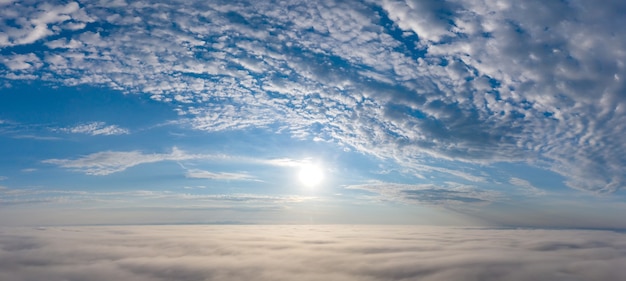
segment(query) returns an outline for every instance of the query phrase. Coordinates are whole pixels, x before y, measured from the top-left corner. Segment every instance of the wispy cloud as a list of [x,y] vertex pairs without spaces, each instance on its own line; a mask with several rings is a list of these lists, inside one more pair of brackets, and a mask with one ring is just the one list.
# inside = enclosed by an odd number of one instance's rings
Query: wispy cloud
[[183,189],[204,189],[207,187],[205,186],[184,186]]
[[311,159],[302,159],[282,158],[277,158],[273,159],[269,159],[267,160],[263,159],[259,159],[260,163],[263,164],[274,166],[283,167],[300,167],[311,164]]
[[48,136],[37,135],[25,134],[19,134],[21,135],[16,135],[12,136],[12,138],[17,139],[29,139],[36,140],[55,141],[60,140],[62,139],[58,137]]
[[222,180],[235,180],[254,181],[258,180],[248,174],[242,173],[230,173],[220,172],[216,173],[198,169],[191,169],[186,172],[186,177],[191,178],[201,179]]
[[[172,208],[179,206],[198,208],[240,208],[239,203],[246,204],[250,208],[262,206],[280,208],[287,204],[295,204],[316,199],[315,197],[295,195],[270,195],[245,193],[219,194],[192,193],[191,191],[181,192],[162,190],[135,190],[102,192],[86,190],[66,190],[35,188],[19,189],[0,186],[0,206],[23,205],[36,205],[44,203],[49,204],[51,211],[58,207],[65,208],[69,206],[80,208],[89,205],[91,209],[122,208],[132,208],[136,210],[153,207]],[[197,186],[189,189],[204,189],[204,186]]]
[[509,183],[520,188],[524,193],[535,196],[544,195],[547,193],[543,190],[536,187],[529,182],[520,178],[512,177],[509,181]]
[[116,125],[108,125],[104,122],[90,122],[92,123],[81,124],[73,127],[56,129],[57,131],[71,133],[77,133],[88,134],[93,136],[100,135],[118,135],[129,134],[130,132],[128,129],[122,128]]
[[[123,171],[127,169],[138,165],[166,161],[182,161],[187,160],[210,159],[250,165],[259,165],[283,167],[298,167],[310,163],[309,159],[298,160],[289,158],[269,159],[219,154],[195,154],[184,151],[174,146],[170,153],[146,153],[139,151],[106,151],[94,153],[73,159],[47,159],[42,161],[42,163],[50,164],[80,172],[90,175],[107,175]],[[187,170],[186,176],[190,178],[200,178],[222,180],[244,180],[259,181],[254,177],[245,173],[215,172],[207,171],[199,169],[190,169],[179,163],[180,167]]]
[[416,203],[451,206],[462,204],[483,204],[496,201],[501,195],[495,191],[484,190],[471,186],[449,182],[442,185],[426,184],[405,184],[375,181],[371,181],[363,184],[345,186],[345,188],[350,189],[362,190],[374,193],[378,195],[380,200],[390,200],[411,203]]
[[129,168],[142,164],[159,162],[164,161],[176,161],[211,158],[216,156],[199,154],[190,154],[174,147],[170,153],[155,153],[147,154],[139,151],[119,152],[109,151],[93,153],[77,159],[49,159],[41,161],[44,163],[57,165],[61,167],[70,169],[90,175],[106,175],[123,171]]

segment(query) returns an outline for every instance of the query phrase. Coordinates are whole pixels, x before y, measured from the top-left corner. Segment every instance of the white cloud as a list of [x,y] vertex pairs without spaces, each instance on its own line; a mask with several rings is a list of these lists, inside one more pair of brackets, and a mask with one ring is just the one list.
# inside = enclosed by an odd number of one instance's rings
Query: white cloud
[[204,189],[207,187],[205,186],[184,186],[183,189]]
[[509,183],[518,187],[522,189],[523,192],[527,194],[536,196],[541,195],[545,195],[546,193],[545,191],[536,187],[529,182],[520,178],[512,177],[509,181]]
[[236,180],[255,181],[256,179],[248,174],[242,173],[228,173],[222,172],[216,173],[198,169],[191,169],[186,172],[186,177],[191,178],[201,179],[222,180]]
[[[433,158],[479,164],[498,162],[524,162],[561,173],[570,187],[595,192],[613,192],[623,187],[626,144],[619,139],[626,134],[625,82],[614,77],[626,77],[626,41],[615,28],[626,25],[625,6],[618,1],[591,2],[501,1],[372,1],[309,2],[293,0],[281,4],[266,0],[240,5],[224,2],[190,2],[160,3],[135,1],[130,6],[94,1],[54,5],[4,5],[5,18],[15,20],[19,27],[0,26],[7,34],[0,41],[5,46],[28,44],[82,24],[97,22],[107,27],[107,32],[80,31],[43,43],[51,49],[5,57],[0,75],[8,79],[39,79],[72,86],[85,84],[103,86],[126,92],[144,93],[163,103],[176,103],[179,114],[194,129],[210,131],[237,130],[254,127],[290,133],[296,138],[325,140],[418,170],[430,164],[423,159]],[[485,176],[456,172],[458,178],[484,183]],[[277,11],[276,5],[294,7]]]
[[368,281],[391,280],[495,280],[510,281],[533,280],[624,280],[626,270],[622,265],[626,262],[624,234],[607,231],[455,228],[395,226],[244,225],[178,226],[59,227],[31,228],[3,228],[0,240],[0,278],[7,281],[28,280],[109,280],[113,279],[133,281],[172,280],[363,280]]
[[52,49],[63,48],[71,49],[75,49],[81,47],[82,47],[82,43],[76,40],[72,39],[71,40],[57,39],[58,40],[49,41],[45,43],[45,45]]
[[[262,165],[282,167],[298,167],[310,163],[310,159],[296,160],[287,158],[269,159],[247,157],[217,154],[195,154],[186,152],[173,146],[171,153],[144,153],[140,151],[105,151],[89,154],[79,158],[73,159],[47,159],[42,161],[42,163],[50,164],[80,172],[90,175],[106,175],[123,171],[131,167],[143,164],[160,162],[165,161],[182,161],[187,160],[210,159],[240,163],[251,165]],[[198,169],[189,169],[179,163],[181,167],[187,171],[186,176],[190,178],[200,178],[224,180],[246,180],[259,181],[250,175],[245,173],[231,173],[221,172],[217,173]]]
[[76,30],[78,26],[84,26],[85,23],[93,21],[76,2],[70,2],[66,4],[42,3],[35,1],[21,1],[20,3],[4,7],[5,11],[1,14],[5,20],[0,26],[5,32],[4,38],[0,38],[0,45],[5,46],[10,46],[30,44],[47,37],[61,32],[63,26],[68,29],[72,30]]
[[380,4],[387,12],[392,20],[397,23],[399,27],[405,30],[410,30],[416,33],[423,40],[438,42],[445,36],[452,36],[453,34],[450,30],[449,19],[446,14],[450,9],[448,1],[416,0],[399,1],[391,0],[385,0]]
[[481,175],[477,175],[470,173],[462,171],[459,169],[453,169],[447,168],[437,167],[433,165],[425,165],[417,163],[412,163],[410,166],[414,168],[417,171],[437,172],[450,175],[472,182],[483,183],[489,181],[485,177]]
[[288,158],[275,158],[277,159],[262,160],[262,164],[263,163],[274,166],[283,167],[300,167],[305,165],[310,164],[311,160],[310,159],[306,159],[300,160]]
[[470,204],[487,204],[498,200],[500,196],[498,192],[487,190],[483,190],[472,186],[448,182],[442,185],[426,184],[406,184],[377,181],[370,181],[368,183],[344,186],[348,189],[364,190],[378,195],[377,200],[386,200],[399,201],[409,203],[416,203],[436,205],[442,205],[450,207]]
[[51,159],[43,160],[42,163],[51,164],[81,172],[90,175],[106,175],[123,171],[131,167],[142,164],[159,162],[164,161],[176,161],[211,158],[216,156],[197,154],[189,154],[175,147],[174,147],[170,153],[159,154],[159,153],[146,154],[139,151],[119,152],[109,151],[93,153],[77,159]]
[[93,136],[100,135],[118,135],[129,134],[130,132],[128,129],[122,128],[116,125],[108,125],[104,122],[90,122],[92,123],[81,124],[73,127],[67,128],[61,128],[57,131],[72,133],[77,133],[88,134]]
[[13,71],[23,71],[40,68],[43,65],[40,59],[34,54],[30,53],[31,54],[20,55],[22,54],[16,54],[8,56],[3,56],[0,60],[6,67]]

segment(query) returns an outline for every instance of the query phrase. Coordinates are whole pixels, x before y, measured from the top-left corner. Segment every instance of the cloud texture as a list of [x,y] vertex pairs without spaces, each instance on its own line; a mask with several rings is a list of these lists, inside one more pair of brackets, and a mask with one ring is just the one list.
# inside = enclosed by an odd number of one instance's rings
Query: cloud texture
[[221,226],[137,226],[115,227],[62,227],[33,229],[5,228],[0,230],[0,279],[7,281],[52,280],[117,280],[140,281],[163,280],[364,280],[502,280],[506,281],[535,280],[626,280],[626,238],[623,233],[603,231],[555,230],[472,229],[394,226]]
[[137,151],[120,152],[112,151],[99,152],[84,156],[78,159],[49,159],[42,161],[44,163],[57,165],[61,167],[83,172],[90,175],[106,175],[123,171],[131,167],[142,164],[164,161],[176,161],[198,159],[217,158],[218,156],[195,154],[189,154],[175,147],[173,147],[171,153],[158,154],[160,153],[147,154]]
[[626,145],[621,139],[626,134],[625,63],[626,38],[615,27],[626,26],[624,1],[496,1],[488,0],[410,1],[292,1],[168,1],[161,3],[157,1],[89,1],[62,3],[33,1],[3,2],[0,44],[3,48],[0,75],[7,81],[34,79],[67,85],[99,85],[126,92],[146,94],[159,101],[172,104],[188,127],[208,131],[238,130],[252,127],[291,133],[294,137],[327,141],[419,169],[427,157],[473,163],[526,162],[564,175],[570,187],[600,193],[614,192],[625,186]]
[[412,203],[419,203],[433,205],[444,205],[449,207],[463,203],[470,204],[484,204],[495,201],[500,197],[498,192],[489,190],[482,190],[472,186],[463,185],[452,183],[447,183],[442,185],[424,184],[413,185],[411,184],[399,184],[375,181],[364,184],[346,186],[347,189],[352,189],[363,190],[380,195],[381,200],[388,200]]
[[68,128],[61,128],[56,130],[58,131],[70,133],[77,133],[88,134],[93,136],[102,135],[121,135],[130,133],[128,129],[122,128],[116,125],[108,125],[104,122],[93,122],[89,123],[83,124]]

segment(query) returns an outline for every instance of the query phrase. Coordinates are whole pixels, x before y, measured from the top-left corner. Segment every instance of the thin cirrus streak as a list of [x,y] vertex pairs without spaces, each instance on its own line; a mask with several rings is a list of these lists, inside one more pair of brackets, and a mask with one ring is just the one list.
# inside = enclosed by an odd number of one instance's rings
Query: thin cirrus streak
[[130,132],[128,129],[122,128],[116,125],[108,125],[104,122],[93,122],[89,123],[81,124],[73,127],[67,128],[54,129],[61,132],[73,133],[77,133],[88,134],[93,136],[102,135],[120,135],[129,134]]

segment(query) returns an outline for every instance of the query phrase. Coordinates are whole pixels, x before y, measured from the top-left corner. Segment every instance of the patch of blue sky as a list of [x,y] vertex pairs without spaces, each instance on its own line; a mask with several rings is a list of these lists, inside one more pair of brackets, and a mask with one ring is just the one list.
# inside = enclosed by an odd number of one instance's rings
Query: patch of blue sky
[[0,118],[27,124],[44,124],[50,126],[73,126],[87,122],[102,121],[136,129],[148,126],[153,126],[176,116],[171,105],[155,102],[145,95],[129,94],[124,94],[118,91],[105,88],[88,86],[68,87],[53,83],[32,81],[12,83],[12,87],[4,89],[0,99]]
[[504,183],[508,182],[512,177],[524,179],[526,180],[538,188],[551,192],[560,193],[571,193],[572,189],[564,184],[566,178],[554,172],[547,169],[543,169],[526,163],[500,162],[485,166],[484,169],[490,173],[495,180]]
[[411,58],[415,60],[419,58],[423,58],[427,52],[427,48],[423,46],[420,47],[418,43],[419,39],[418,35],[411,31],[406,31],[401,29],[389,18],[388,13],[383,10],[380,6],[372,5],[372,10],[377,13],[380,19],[378,24],[384,29],[384,33],[389,34],[392,38],[401,43],[401,44],[395,47],[394,50],[408,55]]

